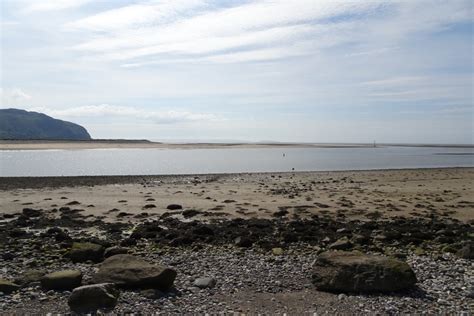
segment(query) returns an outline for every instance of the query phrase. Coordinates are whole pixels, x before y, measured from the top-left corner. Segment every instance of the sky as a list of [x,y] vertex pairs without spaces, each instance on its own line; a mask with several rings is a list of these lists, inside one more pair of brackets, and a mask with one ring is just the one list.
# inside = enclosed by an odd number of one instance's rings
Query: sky
[[20,108],[40,112],[84,125],[94,138],[143,138],[157,140],[215,140],[303,142],[356,142],[473,143],[474,133],[473,34],[474,2],[470,0],[331,1],[327,0],[258,1],[152,0],[1,0],[1,62],[0,91],[2,108]]

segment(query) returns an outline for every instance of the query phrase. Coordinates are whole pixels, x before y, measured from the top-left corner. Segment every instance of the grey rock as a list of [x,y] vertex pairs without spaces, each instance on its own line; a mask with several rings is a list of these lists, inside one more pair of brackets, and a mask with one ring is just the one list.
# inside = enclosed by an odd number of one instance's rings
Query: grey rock
[[199,288],[213,288],[216,284],[217,283],[215,279],[214,278],[206,277],[196,279],[193,283],[193,285]]
[[46,290],[70,290],[81,285],[82,279],[82,272],[78,270],[62,270],[64,271],[59,271],[48,274],[44,276],[41,280],[41,286]]
[[126,254],[119,254],[107,258],[101,265],[98,272],[92,278],[93,283],[114,283],[121,287],[132,288],[151,288],[165,291],[172,287],[176,274],[175,270],[159,265],[153,265],[142,259]]
[[96,284],[77,287],[72,292],[68,300],[68,304],[71,310],[77,313],[83,313],[94,312],[100,309],[112,309],[116,306],[119,295],[120,294],[114,284],[110,283],[103,283],[101,284]]
[[415,274],[408,264],[396,259],[379,256],[363,254],[359,252],[329,251],[319,255],[313,267],[313,282],[319,290],[338,292],[389,292],[402,290],[414,286],[417,281]]

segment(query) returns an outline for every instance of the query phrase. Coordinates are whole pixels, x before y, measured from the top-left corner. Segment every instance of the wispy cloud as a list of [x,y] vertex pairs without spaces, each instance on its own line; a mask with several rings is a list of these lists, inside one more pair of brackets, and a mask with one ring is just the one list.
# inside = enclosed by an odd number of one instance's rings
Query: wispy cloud
[[19,88],[3,89],[4,88],[0,89],[0,94],[2,105],[2,107],[10,107],[17,106],[23,103],[32,99],[32,96],[27,93],[22,89]]
[[108,104],[102,104],[100,105],[94,105],[74,107],[65,109],[53,109],[45,107],[36,107],[28,109],[31,111],[43,112],[52,116],[62,118],[89,118],[93,117],[110,118],[122,118],[142,120],[152,121],[156,123],[165,124],[201,121],[212,121],[223,120],[212,114],[188,112],[189,111],[150,111],[134,107],[110,105]]
[[[223,60],[239,62],[251,60],[251,53],[255,51],[255,60],[263,60],[262,49],[266,50],[269,59],[276,59],[281,51],[281,57],[288,55],[288,51],[283,51],[277,46],[288,46],[303,41],[307,42],[311,39],[313,49],[306,53],[314,52],[318,48],[324,47],[340,43],[342,34],[349,31],[354,25],[345,19],[331,23],[330,19],[345,15],[368,14],[382,5],[376,2],[300,1],[261,1],[244,4],[229,8],[208,9],[204,2],[194,1],[166,1],[157,5],[133,5],[106,12],[67,24],[66,28],[80,30],[91,30],[105,33],[107,36],[97,36],[74,47],[75,50],[97,54],[107,60],[126,60],[157,55],[165,59],[171,55],[175,60],[178,53],[185,60],[190,57],[208,61],[213,59],[204,58],[198,54],[225,55],[214,59],[218,62]],[[245,57],[226,58],[233,53],[244,54]],[[179,15],[183,10],[190,15]],[[268,53],[274,47],[278,48]]]
[[95,1],[93,0],[17,0],[17,2],[21,3],[23,7],[23,11],[27,13],[30,12],[40,12],[61,10],[68,9],[72,9],[86,4]]
[[[363,51],[348,53],[347,56],[356,56],[380,54],[394,48],[386,45],[385,41],[398,40],[416,32],[437,30],[452,23],[471,19],[466,9],[466,2],[460,0],[451,6],[437,1],[438,6],[431,5],[429,1],[397,1],[393,2],[371,1],[298,0],[292,1],[253,1],[228,8],[211,5],[206,1],[194,0],[175,0],[156,3],[136,4],[107,11],[66,24],[66,29],[93,32],[94,37],[75,46],[75,50],[94,55],[105,60],[127,60],[136,65],[146,65],[151,63],[136,60],[156,55],[161,60],[201,61],[234,62],[265,60],[262,49],[266,50],[269,59],[284,58],[288,55],[288,50],[280,50],[280,46],[289,46],[302,42],[311,42],[311,49],[305,53],[310,54],[325,48],[355,41],[371,43],[376,46]],[[233,59],[229,56],[233,54],[237,54]],[[253,52],[256,58],[250,58]],[[447,10],[442,13],[439,8]],[[366,23],[370,20],[374,21],[370,24]]]

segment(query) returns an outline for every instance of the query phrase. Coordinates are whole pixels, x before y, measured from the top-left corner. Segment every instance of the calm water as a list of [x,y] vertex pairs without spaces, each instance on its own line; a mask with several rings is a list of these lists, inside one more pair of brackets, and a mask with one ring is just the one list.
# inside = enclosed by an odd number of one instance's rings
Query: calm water
[[67,176],[90,175],[134,175],[185,174],[292,171],[312,171],[409,168],[448,167],[474,167],[474,149],[444,148],[389,147],[380,148],[306,148],[198,149],[122,149],[60,150],[38,150],[0,151],[0,176]]

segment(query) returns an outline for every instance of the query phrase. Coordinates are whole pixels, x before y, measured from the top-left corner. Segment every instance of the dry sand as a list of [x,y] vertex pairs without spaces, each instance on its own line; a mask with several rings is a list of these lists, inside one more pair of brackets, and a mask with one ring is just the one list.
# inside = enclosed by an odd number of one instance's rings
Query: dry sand
[[206,220],[212,218],[250,218],[255,217],[272,218],[275,212],[287,210],[290,218],[305,218],[315,214],[336,216],[348,218],[373,218],[403,216],[426,217],[432,213],[465,221],[474,220],[474,168],[447,168],[443,169],[429,169],[366,171],[240,174],[183,176],[90,177],[2,178],[0,182],[0,204],[4,213],[19,213],[24,207],[50,209],[68,206],[75,209],[83,209],[83,216],[105,217],[106,221],[135,221],[134,216],[146,212],[145,217],[156,218],[166,212],[173,212],[175,217],[182,218],[181,210],[170,211],[166,208],[170,204],[179,204],[186,210],[197,210],[204,213],[192,218]]

